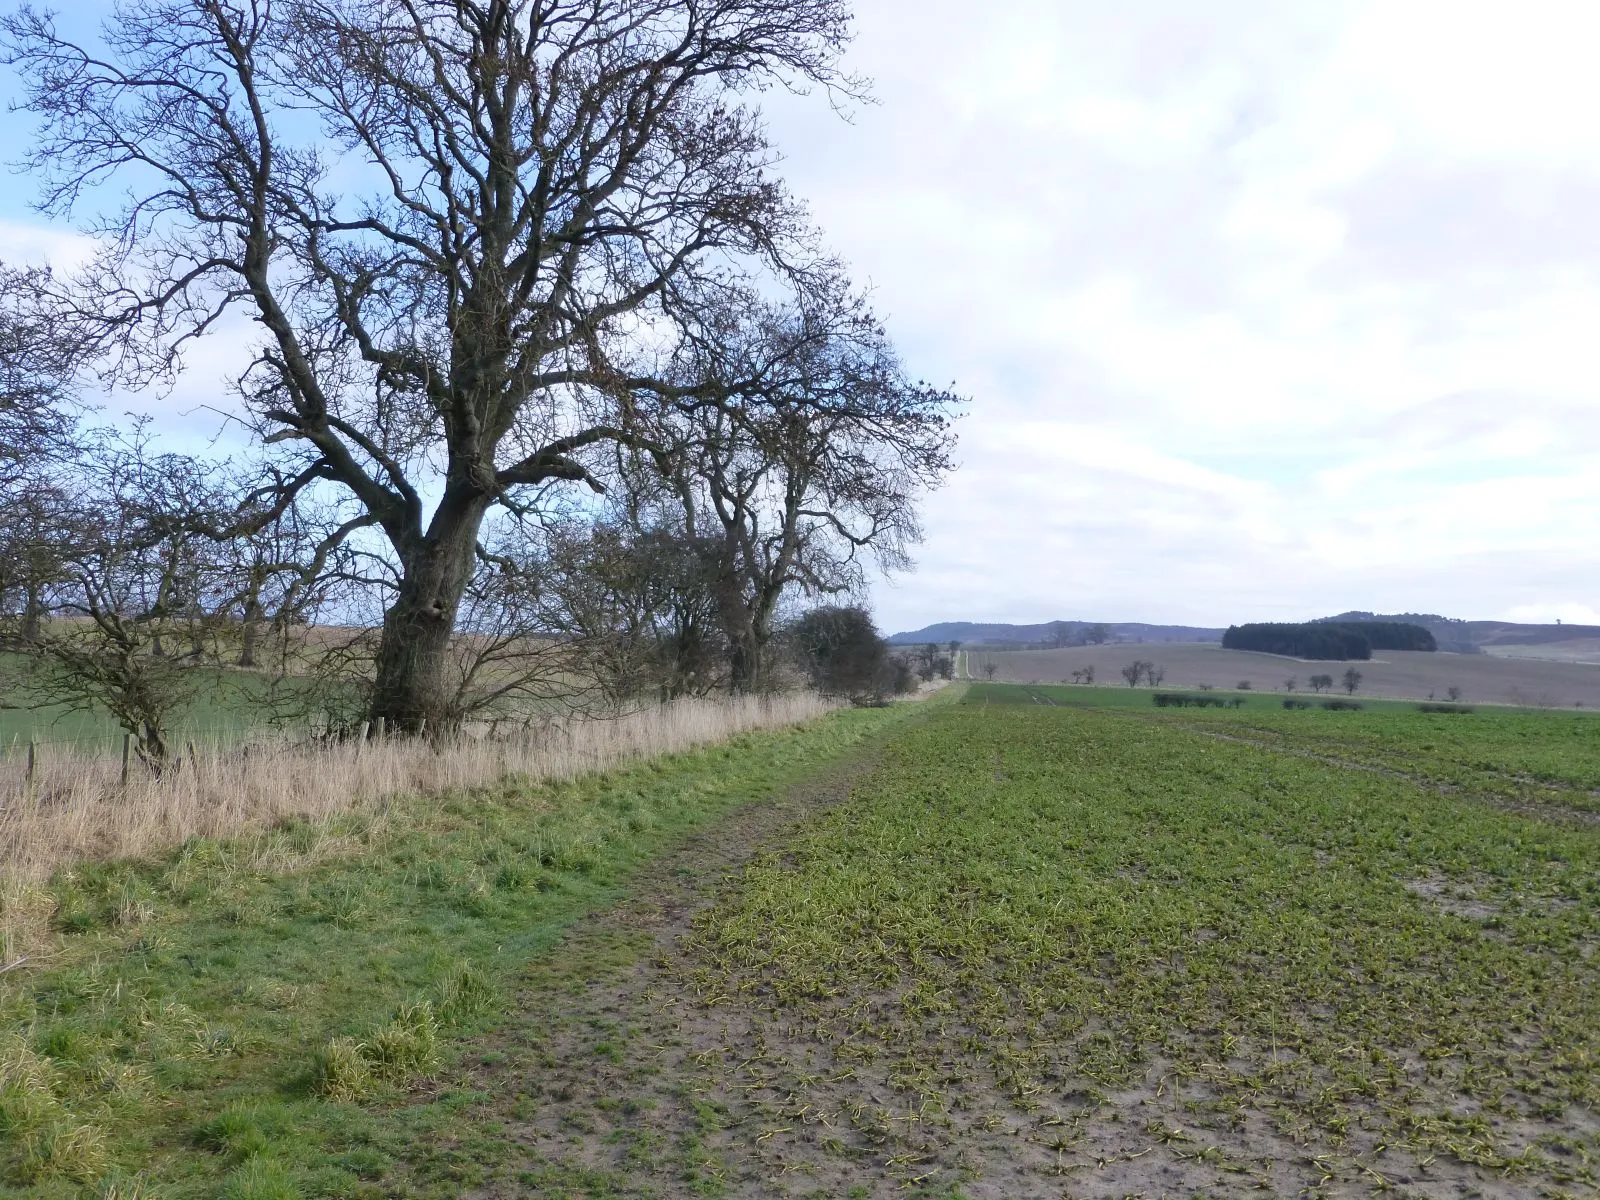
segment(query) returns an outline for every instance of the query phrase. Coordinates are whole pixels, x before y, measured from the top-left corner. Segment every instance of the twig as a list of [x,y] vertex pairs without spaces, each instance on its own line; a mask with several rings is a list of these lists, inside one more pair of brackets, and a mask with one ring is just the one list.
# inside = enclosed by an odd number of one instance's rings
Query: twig
[[14,962],[0,969],[0,975],[3,975],[30,961],[29,956],[22,956]]

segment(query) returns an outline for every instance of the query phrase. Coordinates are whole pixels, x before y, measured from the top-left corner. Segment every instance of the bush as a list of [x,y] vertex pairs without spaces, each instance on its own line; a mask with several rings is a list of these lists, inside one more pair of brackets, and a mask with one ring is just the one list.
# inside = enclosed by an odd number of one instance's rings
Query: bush
[[[886,694],[899,694],[913,690],[915,683],[909,662],[890,654],[888,643],[880,636],[867,610],[853,607],[820,607],[802,615],[788,631],[788,639],[815,687],[825,695],[847,696],[858,703],[880,701]],[[928,679],[935,673],[930,663]]]
[[1300,710],[1308,709],[1312,707],[1312,701],[1301,699],[1291,697],[1283,700],[1282,705],[1283,709]]
[[1321,707],[1326,710],[1335,711],[1359,711],[1364,709],[1364,703],[1343,699],[1329,699],[1321,702]]
[[1176,693],[1156,693],[1151,697],[1156,707],[1196,707],[1200,708],[1223,707],[1229,702],[1221,697]]
[[1458,714],[1472,714],[1475,710],[1472,706],[1444,703],[1421,703],[1416,706],[1417,711],[1425,713]]

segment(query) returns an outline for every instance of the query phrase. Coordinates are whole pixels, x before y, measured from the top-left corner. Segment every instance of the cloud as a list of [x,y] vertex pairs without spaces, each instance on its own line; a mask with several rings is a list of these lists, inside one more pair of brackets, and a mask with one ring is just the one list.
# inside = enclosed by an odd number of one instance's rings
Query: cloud
[[[1577,0],[1371,0],[1094,2],[1090,0],[858,0],[860,34],[851,65],[875,78],[878,101],[842,123],[820,97],[763,96],[790,183],[867,285],[916,375],[956,383],[974,400],[962,431],[962,470],[927,502],[920,572],[876,589],[880,622],[898,630],[945,618],[1185,620],[1209,624],[1357,608],[1437,611],[1462,616],[1593,613],[1600,586],[1600,277],[1600,75],[1591,68],[1600,10]],[[169,423],[217,394],[246,325],[205,342],[179,392],[157,405]],[[0,206],[0,255],[83,253],[83,244]]]
[[1595,200],[1600,197],[1600,81],[1587,60],[1600,14],[1582,3],[1450,4],[1403,0],[1355,5],[1000,3],[979,19],[953,0],[865,0],[856,62],[877,78],[881,103],[841,126],[821,107],[780,101],[772,115],[791,181],[865,279],[915,369],[971,393],[960,474],[929,502],[919,574],[876,593],[882,623],[900,629],[943,618],[1039,619],[1080,616],[1223,621],[1358,608],[1425,608],[1474,617],[1590,604],[1600,582],[1591,550],[1600,531],[1600,288]]

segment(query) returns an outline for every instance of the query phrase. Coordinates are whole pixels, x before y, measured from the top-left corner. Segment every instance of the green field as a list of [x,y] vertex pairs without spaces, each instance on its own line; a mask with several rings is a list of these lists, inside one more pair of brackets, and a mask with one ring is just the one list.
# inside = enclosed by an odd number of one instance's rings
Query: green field
[[[37,706],[26,685],[26,675],[16,669],[20,660],[14,654],[0,654],[0,757],[16,755],[31,740],[45,753],[64,756],[113,754],[120,749],[123,730],[107,712],[55,706]],[[227,745],[259,735],[272,724],[270,697],[303,686],[298,680],[277,679],[265,673],[199,668],[204,681],[194,701],[182,706],[172,717],[170,742],[180,747],[192,739],[198,746]],[[291,727],[304,728],[304,718],[300,717],[290,722]]]
[[[289,827],[246,843],[191,845],[161,863],[77,871],[39,898],[55,959],[0,981],[0,1164],[9,1194],[37,1196],[743,1196],[1595,1196],[1600,1189],[1600,835],[1588,787],[1600,774],[1600,725],[1571,714],[1366,712],[1153,709],[1147,692],[972,685],[931,704],[839,714],[813,726],[566,785],[407,802],[392,820]],[[795,801],[798,823],[751,831],[762,800],[853,759],[853,785]]]

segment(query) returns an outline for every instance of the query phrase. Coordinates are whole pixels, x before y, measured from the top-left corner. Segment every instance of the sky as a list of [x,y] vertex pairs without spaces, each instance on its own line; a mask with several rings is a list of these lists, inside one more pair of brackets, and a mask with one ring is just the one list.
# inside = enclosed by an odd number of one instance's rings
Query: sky
[[[1058,618],[1218,625],[1365,610],[1600,623],[1600,74],[1592,66],[1600,9],[1587,2],[1382,0],[1376,3],[1020,0],[857,0],[858,34],[847,65],[873,79],[875,102],[840,117],[823,97],[763,99],[788,181],[872,296],[912,373],[967,395],[957,473],[925,503],[917,571],[873,587],[879,625],[902,631],[940,620],[1044,621]],[[26,183],[13,179],[0,196],[0,259],[70,257],[75,243],[26,209]],[[169,421],[198,430],[193,406],[217,381],[229,349],[221,344],[196,357]],[[16,116],[0,132],[0,149],[13,159],[27,133]]]

